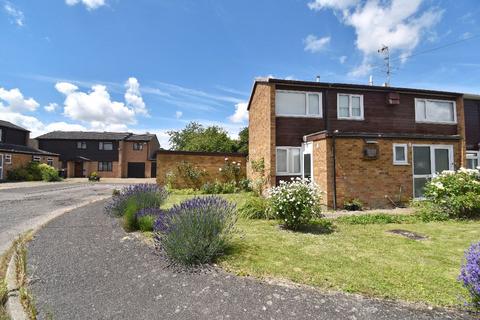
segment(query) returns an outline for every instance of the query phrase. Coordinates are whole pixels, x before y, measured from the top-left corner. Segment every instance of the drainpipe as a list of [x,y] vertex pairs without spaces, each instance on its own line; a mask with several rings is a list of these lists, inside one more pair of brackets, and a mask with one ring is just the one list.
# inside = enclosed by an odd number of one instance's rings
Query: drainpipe
[[333,209],[336,210],[337,210],[337,194],[336,175],[336,134],[340,131],[336,130],[332,133],[332,143],[333,163]]

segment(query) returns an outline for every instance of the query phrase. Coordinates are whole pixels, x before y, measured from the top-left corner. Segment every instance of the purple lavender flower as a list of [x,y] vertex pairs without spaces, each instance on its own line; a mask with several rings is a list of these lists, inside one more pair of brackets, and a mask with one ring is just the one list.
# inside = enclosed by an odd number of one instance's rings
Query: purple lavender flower
[[165,188],[161,187],[156,184],[138,184],[126,186],[122,189],[119,194],[113,196],[105,208],[105,213],[117,216],[123,216],[128,201],[134,201],[139,209],[148,208],[160,208],[168,196],[168,193]]
[[460,274],[458,279],[462,282],[464,287],[468,290],[471,300],[469,304],[471,306],[475,309],[480,309],[480,242],[472,244],[469,249],[465,253],[465,261],[462,266]]

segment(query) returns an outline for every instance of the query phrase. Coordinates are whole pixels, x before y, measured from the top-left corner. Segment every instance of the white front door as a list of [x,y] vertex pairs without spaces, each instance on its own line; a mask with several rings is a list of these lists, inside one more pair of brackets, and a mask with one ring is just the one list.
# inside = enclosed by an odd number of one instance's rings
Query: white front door
[[2,154],[0,154],[0,180],[3,180],[3,171],[4,159],[4,155]]
[[413,145],[413,184],[414,198],[422,198],[424,194],[424,188],[427,182],[438,174],[446,170],[454,170],[453,151],[453,145]]

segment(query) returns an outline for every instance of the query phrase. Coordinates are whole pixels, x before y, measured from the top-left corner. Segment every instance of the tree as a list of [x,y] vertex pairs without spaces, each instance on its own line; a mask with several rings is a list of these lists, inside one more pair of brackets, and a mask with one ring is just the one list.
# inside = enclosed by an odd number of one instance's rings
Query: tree
[[210,126],[206,128],[202,125],[196,122],[190,122],[185,128],[178,131],[169,131],[168,133],[170,137],[171,150],[193,151],[218,152],[235,152],[237,148],[236,142],[229,137],[227,132],[222,128],[218,126]]
[[237,141],[237,152],[244,153],[248,153],[249,133],[248,127],[244,127],[239,133],[239,138]]

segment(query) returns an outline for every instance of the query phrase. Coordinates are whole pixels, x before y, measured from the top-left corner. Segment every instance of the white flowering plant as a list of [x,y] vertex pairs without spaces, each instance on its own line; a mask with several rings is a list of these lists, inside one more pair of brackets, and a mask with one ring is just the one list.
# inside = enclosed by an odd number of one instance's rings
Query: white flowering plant
[[296,178],[292,178],[289,182],[281,181],[279,186],[270,189],[268,193],[270,214],[275,217],[281,220],[287,229],[295,230],[311,221],[313,217],[320,217],[321,213],[321,205],[322,193],[317,185],[307,179]]
[[461,168],[457,171],[444,171],[440,174],[432,179],[426,186],[424,191],[426,200],[430,202],[438,208],[446,213],[451,218],[471,218],[480,217],[480,174],[479,170],[473,169],[467,169]]

